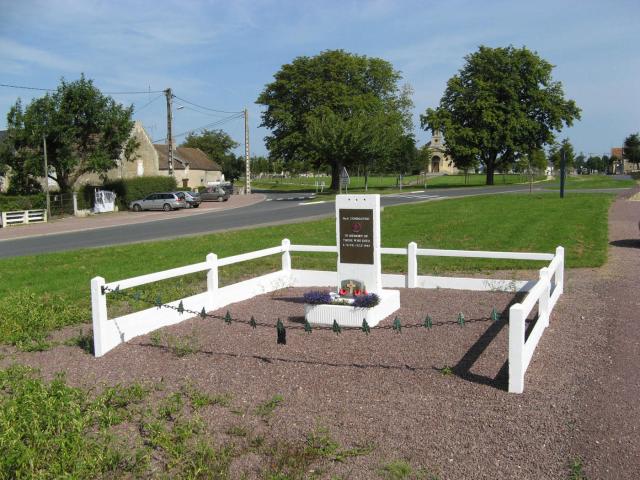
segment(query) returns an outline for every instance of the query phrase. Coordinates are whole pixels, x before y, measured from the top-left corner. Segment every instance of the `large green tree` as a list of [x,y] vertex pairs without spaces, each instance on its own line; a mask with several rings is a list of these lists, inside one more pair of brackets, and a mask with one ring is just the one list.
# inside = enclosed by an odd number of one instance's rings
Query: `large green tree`
[[627,137],[624,142],[624,158],[625,158],[636,165],[636,168],[640,168],[640,135],[638,132]]
[[117,166],[118,158],[123,154],[125,160],[133,160],[138,143],[131,135],[133,106],[124,107],[112,98],[104,95],[94,86],[92,81],[83,76],[77,81],[67,82],[63,79],[55,91],[33,101],[24,109],[19,99],[7,115],[7,136],[0,152],[0,162],[10,168],[13,175],[31,178],[43,176],[43,136],[46,140],[49,168],[48,177],[55,179],[63,192],[71,190],[81,175],[88,173],[104,173]]
[[580,118],[580,110],[572,100],[565,99],[561,83],[552,79],[552,65],[527,48],[515,48],[511,46],[503,48],[493,48],[482,46],[477,51],[465,57],[465,64],[459,72],[448,81],[445,92],[437,109],[428,108],[421,118],[422,128],[432,130],[439,129],[445,135],[447,152],[455,159],[460,158],[466,162],[474,157],[486,167],[486,184],[494,184],[494,171],[512,163],[522,155],[540,148],[554,141],[554,132]]
[[189,134],[181,145],[186,147],[199,148],[213,160],[217,162],[221,167],[226,180],[232,181],[240,177],[244,172],[244,162],[242,158],[238,158],[232,151],[239,146],[239,143],[232,139],[227,133],[222,130],[209,130],[205,129],[199,134]]
[[331,166],[333,190],[338,188],[339,174],[343,167],[364,166],[366,172],[376,163],[385,161],[406,147],[406,139],[411,129],[411,90],[398,85],[402,76],[385,60],[352,54],[341,50],[329,50],[312,57],[303,56],[295,58],[292,63],[283,65],[257,99],[257,103],[264,106],[261,125],[271,130],[271,134],[264,138],[271,157],[281,159],[289,165],[295,162],[312,162],[316,167]]

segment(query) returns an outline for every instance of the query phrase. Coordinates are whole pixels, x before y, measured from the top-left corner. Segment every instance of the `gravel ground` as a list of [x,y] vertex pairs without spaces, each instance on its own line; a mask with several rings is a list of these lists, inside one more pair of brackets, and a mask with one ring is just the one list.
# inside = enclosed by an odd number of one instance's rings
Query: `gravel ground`
[[[582,456],[588,478],[637,478],[640,471],[638,341],[637,271],[640,266],[637,224],[640,204],[619,199],[612,208],[610,236],[613,242],[609,263],[605,268],[567,271],[565,289],[526,374],[524,395],[506,393],[508,327],[505,320],[509,304],[519,299],[508,293],[437,290],[401,290],[401,309],[398,314],[404,324],[421,322],[427,313],[435,320],[433,328],[404,328],[401,333],[377,328],[368,336],[356,330],[340,334],[317,330],[310,334],[291,328],[287,331],[287,345],[277,345],[275,328],[252,329],[246,325],[196,318],[163,330],[165,335],[194,336],[198,352],[181,358],[151,342],[150,336],[139,337],[97,360],[78,348],[62,346],[39,353],[11,353],[0,364],[14,361],[39,367],[47,378],[64,369],[71,384],[87,386],[134,382],[163,382],[169,388],[178,388],[188,382],[209,393],[232,392],[234,408],[249,413],[240,416],[220,408],[209,411],[207,421],[221,439],[229,427],[240,423],[257,432],[267,429],[273,438],[302,442],[306,434],[321,425],[344,447],[373,445],[372,453],[334,464],[329,473],[353,479],[377,478],[381,463],[404,458],[416,468],[424,467],[442,479],[556,479],[569,477],[569,463],[578,455]],[[303,314],[302,289],[286,289],[229,307],[233,317],[274,323],[277,314],[287,326],[300,327]],[[258,405],[279,394],[285,399],[267,424],[250,414]],[[245,457],[235,463],[233,471],[253,478],[260,473],[255,458]],[[505,315],[494,323],[488,317],[494,306]],[[463,327],[456,323],[457,312],[463,312],[468,323]],[[389,327],[393,319],[386,319],[380,326]],[[454,374],[442,374],[447,366]]]

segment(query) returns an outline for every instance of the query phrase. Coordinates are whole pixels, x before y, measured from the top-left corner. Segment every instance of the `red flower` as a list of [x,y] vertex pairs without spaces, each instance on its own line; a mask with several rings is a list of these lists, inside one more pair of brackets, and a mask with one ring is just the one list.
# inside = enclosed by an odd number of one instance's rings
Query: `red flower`
[[361,293],[361,291],[359,290],[355,290],[354,293],[356,296],[360,295]]
[[340,295],[343,296],[347,294],[345,293],[347,293],[345,289],[340,289],[339,292]]

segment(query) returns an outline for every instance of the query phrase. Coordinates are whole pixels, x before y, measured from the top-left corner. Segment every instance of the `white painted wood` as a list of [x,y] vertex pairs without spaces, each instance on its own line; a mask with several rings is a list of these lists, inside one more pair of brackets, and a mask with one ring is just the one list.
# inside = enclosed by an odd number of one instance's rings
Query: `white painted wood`
[[411,242],[408,244],[407,253],[408,262],[407,273],[407,288],[415,288],[417,284],[418,271],[416,251],[417,251],[417,245],[415,242]]
[[291,244],[289,239],[283,239],[281,244],[282,252],[282,270],[288,274],[291,270],[291,265],[290,246]]
[[108,283],[106,287],[110,289],[114,289],[118,287],[121,289],[126,289],[171,278],[207,270],[210,268],[206,261],[200,263],[194,264],[158,272],[131,278]]
[[2,225],[4,228],[12,225],[16,225],[47,222],[46,210],[38,210],[12,211],[1,213]]
[[222,258],[218,260],[219,267],[242,262],[260,258],[276,254],[282,253],[282,246],[273,247],[265,249],[238,255]]
[[103,287],[105,284],[105,279],[102,277],[96,277],[91,280],[92,326],[93,324],[93,333],[94,351],[96,357],[101,357],[109,350],[104,343],[105,339],[104,329],[108,319],[107,312],[106,296],[103,292]]
[[301,270],[293,269],[291,272],[291,286],[298,287],[327,287],[336,292],[338,282],[337,272],[310,270]]
[[527,260],[535,260],[542,261],[551,260],[554,258],[554,254],[546,253],[533,253],[511,252],[474,251],[458,250],[428,249],[418,249],[416,254],[427,256],[457,257],[478,258],[508,259]]
[[289,250],[293,252],[318,252],[337,253],[337,246],[324,246],[302,245],[290,245]]
[[407,249],[405,248],[384,247],[383,247],[381,249],[381,253],[384,254],[402,255],[406,255],[407,253]]
[[541,317],[537,321],[524,344],[523,349],[522,356],[523,374],[527,370],[536,348],[541,338],[546,326],[546,319]]
[[525,330],[525,320],[526,316],[521,304],[515,304],[511,306],[509,313],[509,335],[508,366],[509,370],[508,389],[509,393],[522,393],[524,388],[524,376],[525,370],[523,357]]
[[540,269],[540,280],[544,283],[544,287],[539,300],[538,317],[539,315],[538,322],[543,322],[545,328],[549,325],[550,313],[550,297],[551,279],[551,275],[548,268],[544,267],[545,268]]
[[210,252],[206,257],[206,262],[209,268],[207,275],[207,303],[205,306],[206,310],[214,310],[218,296],[219,280],[218,258],[216,254]]

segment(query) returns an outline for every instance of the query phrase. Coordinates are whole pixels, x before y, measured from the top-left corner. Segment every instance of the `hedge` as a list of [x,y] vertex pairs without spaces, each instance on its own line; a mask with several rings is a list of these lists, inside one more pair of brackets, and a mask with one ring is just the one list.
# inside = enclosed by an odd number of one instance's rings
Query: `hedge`
[[140,177],[129,179],[122,179],[106,182],[103,186],[87,185],[83,187],[82,194],[85,200],[93,204],[94,192],[95,188],[100,188],[106,190],[116,192],[116,201],[120,209],[126,209],[131,201],[141,199],[154,192],[168,192],[177,190],[177,185],[175,177],[163,176],[151,176],[149,177]]
[[14,211],[38,209],[42,209],[46,208],[46,199],[44,194],[38,194],[34,195],[26,195],[22,196],[12,195],[0,195],[0,211],[6,212],[9,211]]

